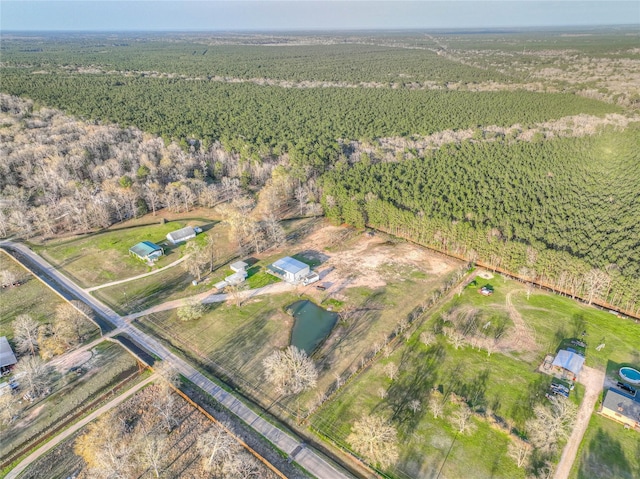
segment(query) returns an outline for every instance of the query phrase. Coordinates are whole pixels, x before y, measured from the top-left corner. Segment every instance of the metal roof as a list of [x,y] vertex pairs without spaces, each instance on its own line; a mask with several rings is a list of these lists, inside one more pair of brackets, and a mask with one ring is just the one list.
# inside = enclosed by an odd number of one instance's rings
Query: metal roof
[[557,366],[570,371],[577,375],[579,374],[585,361],[584,357],[576,353],[570,351],[564,350],[560,350],[556,356],[552,364],[553,366]]
[[161,247],[149,241],[143,241],[131,247],[129,251],[133,253],[142,258],[144,258],[156,251],[162,251]]
[[308,265],[302,262],[290,257],[285,257],[280,259],[273,263],[274,267],[294,275],[305,269],[309,269]]
[[6,337],[0,337],[0,367],[10,366],[17,363],[17,360],[13,351]]
[[603,402],[603,407],[636,421],[640,421],[640,402],[636,401],[629,397],[616,391],[609,389]]
[[242,261],[239,261],[235,262],[230,265],[230,269],[234,271],[235,272],[237,272],[241,270],[245,270],[248,265],[246,262]]
[[173,242],[187,241],[186,240],[196,236],[196,231],[192,226],[188,226],[167,234],[167,239]]

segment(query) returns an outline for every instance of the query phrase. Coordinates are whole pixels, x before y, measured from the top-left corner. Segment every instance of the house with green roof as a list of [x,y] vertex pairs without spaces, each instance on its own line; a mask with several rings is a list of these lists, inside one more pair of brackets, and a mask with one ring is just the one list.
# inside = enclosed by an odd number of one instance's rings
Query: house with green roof
[[134,256],[143,261],[151,262],[155,261],[164,254],[162,247],[153,243],[149,241],[142,241],[129,249],[129,253]]

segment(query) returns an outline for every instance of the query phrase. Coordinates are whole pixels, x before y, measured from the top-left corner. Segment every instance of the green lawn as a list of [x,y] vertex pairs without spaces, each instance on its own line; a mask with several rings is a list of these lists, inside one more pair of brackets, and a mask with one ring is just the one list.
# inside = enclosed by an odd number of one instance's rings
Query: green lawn
[[267,401],[272,398],[269,386],[264,384],[262,373],[262,360],[276,349],[288,346],[293,318],[284,313],[284,307],[299,299],[293,294],[276,295],[260,296],[249,300],[239,308],[233,305],[221,303],[210,305],[207,313],[201,318],[195,321],[183,322],[179,320],[175,310],[150,315],[138,320],[138,325],[144,330],[163,339],[185,356],[192,359],[202,367],[212,372],[232,379],[248,393],[259,400]]
[[[142,274],[152,270],[145,263],[129,255],[129,248],[141,241],[147,240],[163,246],[165,253],[156,263],[154,268],[161,268],[175,261],[181,257],[184,244],[175,246],[170,244],[166,239],[166,234],[186,226],[186,222],[180,221],[172,221],[167,223],[112,229],[104,232],[87,235],[80,238],[62,241],[37,248],[44,257],[79,284],[84,287],[94,286]],[[202,225],[203,221],[189,221],[189,225]]]
[[595,413],[591,419],[570,475],[570,479],[635,479],[640,477],[640,432],[625,429],[622,425]]
[[[524,471],[518,469],[512,460],[505,456],[509,439],[506,433],[482,420],[474,419],[478,431],[468,436],[456,436],[456,432],[446,419],[434,419],[428,408],[428,400],[434,387],[445,393],[451,391],[474,400],[479,408],[489,408],[498,413],[521,416],[540,392],[539,377],[515,360],[495,354],[488,359],[485,353],[466,349],[456,350],[443,342],[427,347],[414,339],[388,358],[379,362],[360,376],[314,416],[310,422],[319,432],[344,445],[352,423],[364,413],[381,414],[391,420],[399,431],[400,458],[396,466],[387,472],[396,477],[435,477],[455,437],[455,444],[444,466],[442,477],[488,478],[524,478]],[[391,361],[400,367],[400,376],[392,382],[385,374],[384,367]],[[421,410],[415,413],[408,408],[409,401],[420,400]],[[457,407],[449,402],[445,409],[445,416],[450,416]],[[388,395],[382,400],[378,392],[382,387]]]
[[14,336],[11,324],[15,317],[21,314],[29,314],[36,320],[44,323],[49,322],[57,305],[63,304],[64,300],[60,297],[7,255],[4,251],[0,251],[0,270],[10,270],[25,282],[19,286],[0,290],[0,336],[6,336],[10,339]]
[[[486,352],[467,346],[456,349],[439,335],[436,343],[428,347],[418,341],[420,332],[437,330],[439,314],[434,314],[409,341],[403,344],[388,358],[380,360],[346,387],[310,419],[315,431],[344,445],[352,423],[364,413],[380,413],[392,421],[399,430],[400,460],[387,472],[396,477],[432,477],[437,473],[452,442],[454,433],[447,421],[436,419],[427,411],[429,398],[435,389],[443,393],[454,392],[482,413],[490,413],[504,426],[522,430],[535,404],[542,401],[551,378],[535,371],[545,353],[554,353],[565,337],[583,337],[587,342],[587,364],[601,369],[617,367],[621,363],[638,363],[640,340],[637,327],[633,322],[556,295],[535,291],[527,301],[524,284],[497,277],[490,280],[479,279],[441,308],[440,313],[456,308],[472,307],[477,309],[483,323],[495,317],[511,318],[507,304],[508,297],[525,323],[535,331],[535,351],[511,351],[506,354],[494,353],[489,357]],[[524,473],[505,455],[509,439],[504,428],[495,428],[479,416],[475,420],[479,428],[474,434],[458,438],[444,466],[443,477],[505,477],[524,477]],[[383,368],[391,361],[401,368],[399,377],[391,382]],[[585,388],[578,384],[571,397],[574,402],[581,403]],[[494,294],[489,296],[478,295],[478,289],[487,284],[493,286]],[[413,400],[420,401],[422,410],[414,414],[407,406]],[[602,351],[596,352],[594,347],[603,342],[608,343]],[[386,390],[386,397],[381,399],[379,390]],[[514,323],[509,318],[506,325],[513,329]],[[448,402],[449,413],[456,407]]]

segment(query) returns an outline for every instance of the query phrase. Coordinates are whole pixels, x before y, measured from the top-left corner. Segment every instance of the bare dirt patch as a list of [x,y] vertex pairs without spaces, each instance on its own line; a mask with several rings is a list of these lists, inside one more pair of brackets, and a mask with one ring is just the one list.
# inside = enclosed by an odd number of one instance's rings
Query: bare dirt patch
[[301,250],[318,252],[329,258],[316,268],[325,284],[330,285],[327,291],[336,292],[345,288],[364,287],[375,289],[386,286],[389,282],[398,281],[411,274],[424,275],[440,275],[448,273],[454,268],[456,263],[419,246],[393,239],[383,234],[360,234],[352,230],[330,225],[324,225],[298,244]]

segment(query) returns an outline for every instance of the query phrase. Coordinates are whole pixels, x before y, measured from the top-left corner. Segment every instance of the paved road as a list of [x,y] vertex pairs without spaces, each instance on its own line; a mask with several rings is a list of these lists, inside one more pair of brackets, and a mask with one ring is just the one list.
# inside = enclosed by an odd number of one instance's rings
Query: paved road
[[187,255],[184,256],[168,265],[150,272],[139,275],[121,280],[115,281],[92,287],[86,288],[85,287],[85,291],[90,292],[95,290],[112,286],[132,281],[156,274],[164,271],[179,264],[185,260],[189,256]]
[[66,429],[32,453],[23,460],[5,476],[5,479],[15,479],[30,465],[43,455],[55,447],[83,427],[96,418],[124,401],[152,381],[158,377],[156,375],[152,375],[117,397]]
[[[3,240],[0,246],[6,246],[28,258],[32,266],[36,267],[53,281],[43,280],[55,288],[61,286],[91,307],[111,325],[109,331],[116,329],[127,335],[136,343],[171,365],[174,369],[208,393],[265,438],[286,454],[292,454],[301,443],[299,439],[284,431],[264,419],[247,407],[241,399],[218,386],[185,361],[177,356],[152,337],[134,327],[122,317],[59,272],[47,262],[24,245]],[[295,462],[319,479],[346,479],[352,476],[322,457],[307,444],[295,457]]]
[[579,377],[578,381],[586,386],[585,395],[578,411],[577,418],[573,428],[572,433],[564,449],[559,463],[553,479],[567,479],[577,456],[578,449],[582,441],[598,398],[602,390],[605,379],[605,373],[590,367],[584,366]]

